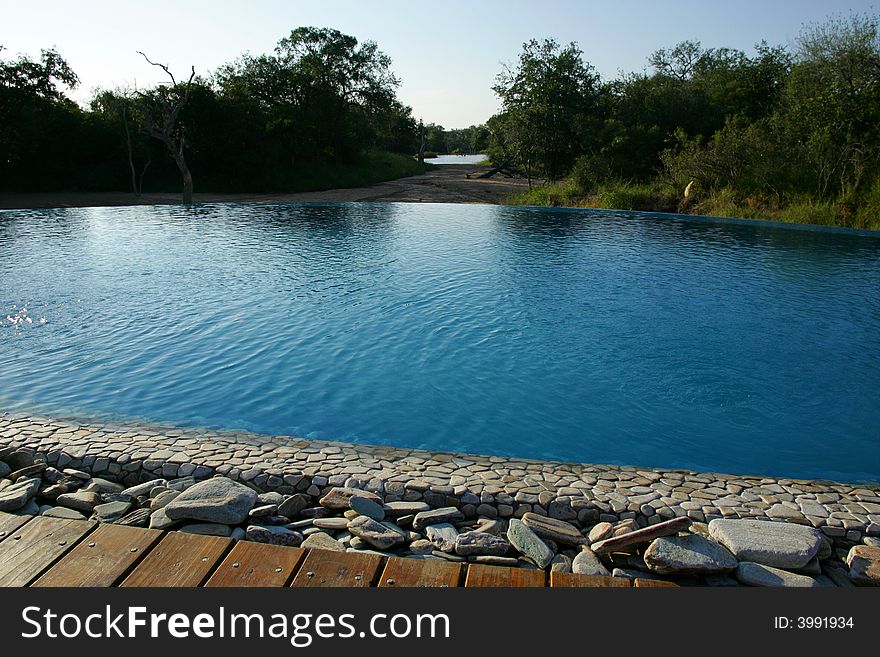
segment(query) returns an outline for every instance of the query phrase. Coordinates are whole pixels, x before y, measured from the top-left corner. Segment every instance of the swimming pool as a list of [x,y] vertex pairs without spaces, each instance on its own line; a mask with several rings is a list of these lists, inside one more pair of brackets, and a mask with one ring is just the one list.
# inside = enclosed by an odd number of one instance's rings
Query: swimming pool
[[508,456],[843,480],[880,480],[880,237],[868,233],[664,215],[466,205],[340,203],[336,204],[260,204],[0,211],[0,409],[141,419],[329,439]]

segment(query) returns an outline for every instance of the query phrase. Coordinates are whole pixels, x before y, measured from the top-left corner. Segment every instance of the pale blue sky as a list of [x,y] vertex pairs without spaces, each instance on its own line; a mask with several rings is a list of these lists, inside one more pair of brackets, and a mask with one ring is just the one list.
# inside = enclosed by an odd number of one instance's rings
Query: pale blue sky
[[584,0],[444,0],[437,2],[394,0],[253,0],[249,2],[228,0],[33,0],[29,2],[0,0],[0,42],[6,49],[1,56],[22,52],[37,56],[41,47],[55,46],[79,74],[83,84],[74,97],[86,101],[96,88],[154,84],[161,77],[134,52],[141,49],[183,76],[193,64],[202,75],[248,51],[255,54],[271,51],[278,40],[300,25],[335,27],[362,40],[373,39],[394,60],[393,67],[403,82],[398,93],[419,118],[458,128],[483,121],[497,110],[498,103],[490,88],[503,63],[515,61],[523,42],[531,38],[554,37],[561,42],[578,41],[586,57],[607,80],[618,73],[642,70],[651,52],[685,39],[700,39],[704,46],[741,48],[747,51],[762,38],[773,44],[791,44],[803,25],[851,10],[874,13],[875,2],[867,0],[617,0],[609,3]]

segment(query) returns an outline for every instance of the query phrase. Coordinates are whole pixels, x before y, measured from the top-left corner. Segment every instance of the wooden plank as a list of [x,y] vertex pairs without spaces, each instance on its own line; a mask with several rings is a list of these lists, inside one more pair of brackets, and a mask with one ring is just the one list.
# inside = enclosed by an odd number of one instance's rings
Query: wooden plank
[[638,588],[678,587],[678,585],[672,582],[657,580],[636,578],[634,581],[634,586]]
[[102,524],[82,542],[64,556],[31,586],[38,587],[109,587],[122,580],[162,537],[163,531],[110,524]]
[[579,574],[555,572],[550,572],[550,583],[551,587],[571,587],[594,588],[629,588],[633,585],[628,578],[604,576],[585,575]]
[[405,558],[389,558],[379,579],[378,587],[393,587],[397,588],[412,587],[444,587],[454,588],[460,585],[463,564],[436,560],[420,560]]
[[36,579],[64,554],[72,549],[78,541],[94,529],[96,525],[88,521],[38,517],[31,520],[0,543],[0,586],[26,586]]
[[0,512],[0,541],[1,541],[9,536],[33,518],[33,516],[22,516]]
[[122,583],[121,587],[196,587],[201,585],[214,570],[232,543],[231,539],[213,536],[205,536],[172,531],[167,533]]
[[292,587],[370,587],[376,578],[382,566],[383,558],[377,554],[353,552],[339,552],[316,549],[311,549],[291,584]]
[[305,549],[279,546],[247,541],[238,541],[221,564],[205,583],[205,587],[282,587],[290,580],[305,555]]
[[544,572],[540,570],[521,568],[512,568],[479,564],[471,564],[468,569],[464,587],[545,587],[546,577]]

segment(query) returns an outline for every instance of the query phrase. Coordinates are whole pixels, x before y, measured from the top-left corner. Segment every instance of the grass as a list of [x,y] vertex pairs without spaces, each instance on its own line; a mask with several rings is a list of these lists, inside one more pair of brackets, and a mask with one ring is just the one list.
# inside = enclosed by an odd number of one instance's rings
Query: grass
[[669,187],[659,182],[649,183],[634,183],[626,181],[616,181],[603,184],[590,193],[584,193],[570,179],[535,188],[508,200],[508,204],[562,207],[576,207],[682,213],[712,216],[772,220],[776,221],[873,230],[880,230],[880,181],[857,200],[823,200],[804,195],[793,196],[783,200],[743,195],[726,188],[697,194],[687,203]]

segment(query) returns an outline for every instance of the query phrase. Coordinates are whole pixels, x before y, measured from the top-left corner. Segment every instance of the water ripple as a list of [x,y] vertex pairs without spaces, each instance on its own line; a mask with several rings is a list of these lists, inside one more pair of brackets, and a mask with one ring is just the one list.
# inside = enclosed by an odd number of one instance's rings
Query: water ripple
[[840,479],[880,479],[880,237],[863,233],[634,213],[470,206],[350,203],[346,204],[267,204],[102,208],[0,212],[0,347],[4,375],[0,406],[243,428],[262,432],[530,457]]

